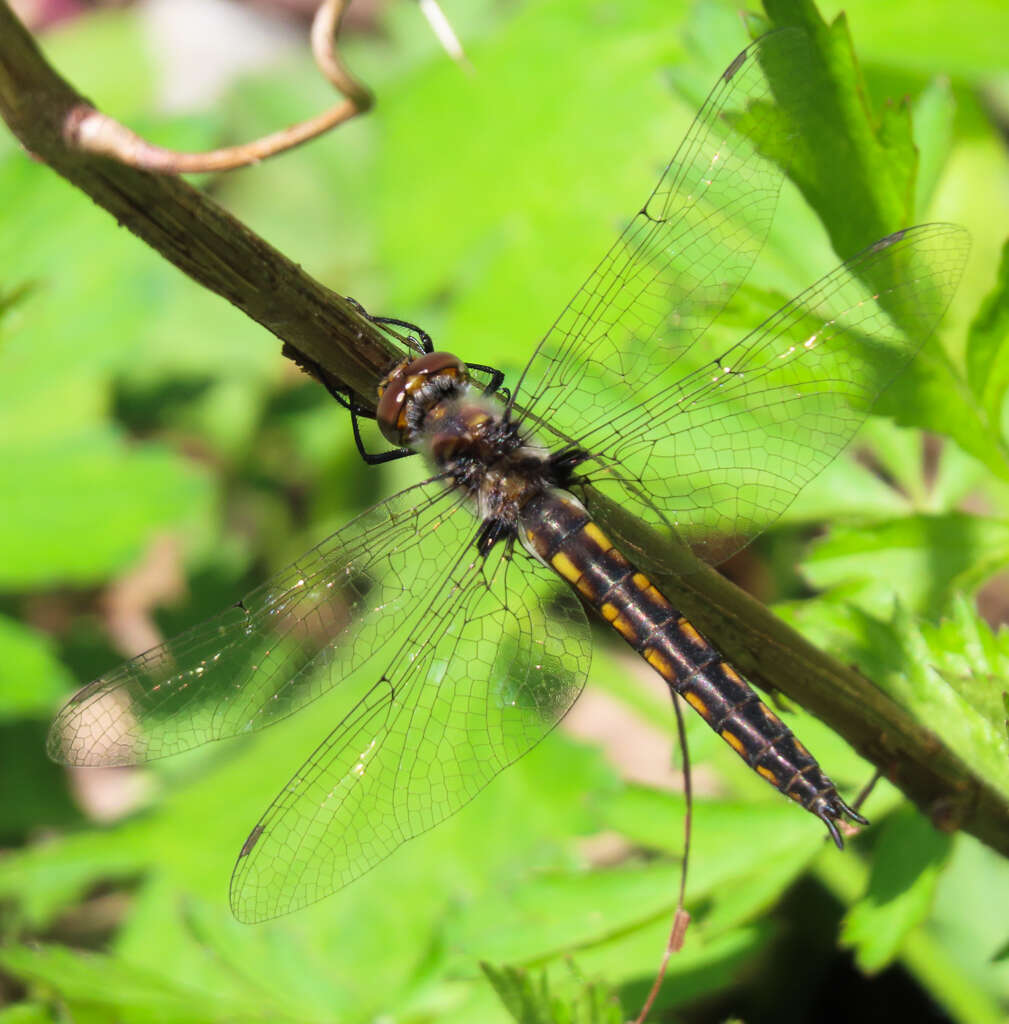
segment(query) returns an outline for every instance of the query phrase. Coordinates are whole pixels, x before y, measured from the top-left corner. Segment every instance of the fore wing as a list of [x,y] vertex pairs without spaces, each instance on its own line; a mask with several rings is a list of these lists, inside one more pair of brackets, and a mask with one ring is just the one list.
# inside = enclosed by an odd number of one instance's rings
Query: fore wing
[[515,391],[515,398],[527,417],[578,437],[583,427],[618,410],[629,395],[662,375],[702,336],[742,284],[762,247],[772,220],[795,137],[790,121],[781,116],[766,68],[774,67],[776,81],[790,84],[788,102],[802,102],[801,74],[810,59],[807,36],[796,28],[769,33],[740,53],[716,83],[652,194],[540,343]]

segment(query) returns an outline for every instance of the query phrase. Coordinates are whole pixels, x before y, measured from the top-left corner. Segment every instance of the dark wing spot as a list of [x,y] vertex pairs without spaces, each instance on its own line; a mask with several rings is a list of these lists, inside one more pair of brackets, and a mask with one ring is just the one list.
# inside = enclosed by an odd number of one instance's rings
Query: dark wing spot
[[870,248],[870,252],[877,252],[887,248],[902,239],[907,232],[904,230],[900,230],[884,237],[873,244]]
[[725,81],[730,81],[746,61],[748,52],[744,50],[738,54],[731,64],[727,67],[722,76]]
[[239,854],[239,859],[249,855],[264,831],[264,826],[258,824],[248,836],[243,845]]

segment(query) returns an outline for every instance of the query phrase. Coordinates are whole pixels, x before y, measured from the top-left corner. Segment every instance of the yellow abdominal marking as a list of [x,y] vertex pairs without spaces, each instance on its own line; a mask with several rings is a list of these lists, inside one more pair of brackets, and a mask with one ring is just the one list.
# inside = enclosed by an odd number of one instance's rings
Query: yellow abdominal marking
[[721,737],[741,756],[744,752],[744,746],[740,738],[727,729],[720,732]]
[[704,718],[708,721],[710,713],[708,708],[701,697],[695,692],[688,691],[683,694],[684,699]]
[[612,621],[613,627],[623,635],[628,641],[632,643],[637,639],[637,635],[631,622],[624,616],[618,613]]
[[809,758],[813,760],[808,750],[798,739],[792,736],[795,749],[801,756]]
[[643,654],[646,661],[664,678],[670,681],[675,681],[675,676],[673,667],[667,658],[659,651],[653,648],[646,648]]
[[607,551],[614,547],[612,543],[599,527],[594,522],[590,521],[583,527],[583,533],[587,536],[603,551]]
[[600,611],[605,620],[612,623],[617,617],[619,613],[618,609],[612,604],[608,602],[604,602],[600,607]]
[[773,771],[765,766],[759,765],[755,767],[759,774],[774,785],[777,785],[777,780]]
[[583,574],[564,552],[559,552],[551,558],[551,563],[557,572],[572,584],[576,583]]
[[669,603],[661,593],[644,574],[640,572],[635,572],[632,577],[633,582],[636,587],[648,596],[653,603],[661,607],[667,608],[671,607]]
[[742,682],[741,678],[732,666],[725,662],[722,662],[720,666],[724,675],[725,675],[731,680],[735,682]]
[[694,643],[704,643],[700,635],[687,619],[681,618],[677,621],[677,625],[682,635]]
[[762,702],[758,702],[757,707],[768,722],[773,724],[778,722],[781,720]]
[[590,601],[594,601],[597,595],[594,585],[587,575],[583,574],[575,585],[579,592]]

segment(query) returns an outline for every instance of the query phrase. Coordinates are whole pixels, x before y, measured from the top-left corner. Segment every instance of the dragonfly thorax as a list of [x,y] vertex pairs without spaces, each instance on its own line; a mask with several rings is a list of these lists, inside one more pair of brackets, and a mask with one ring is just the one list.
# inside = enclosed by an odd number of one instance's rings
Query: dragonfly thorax
[[545,448],[526,443],[499,398],[472,379],[465,364],[449,353],[432,353],[414,361],[401,363],[388,375],[381,388],[378,416],[384,435],[392,441],[422,452],[434,467],[470,498],[480,519],[489,526],[487,547],[504,537],[516,535],[519,518],[528,501],[567,478],[567,460],[558,460]]

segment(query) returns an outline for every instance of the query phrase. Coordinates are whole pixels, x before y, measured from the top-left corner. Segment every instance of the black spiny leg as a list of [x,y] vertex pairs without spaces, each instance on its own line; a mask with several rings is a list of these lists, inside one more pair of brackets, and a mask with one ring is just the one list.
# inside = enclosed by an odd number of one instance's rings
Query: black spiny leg
[[356,402],[351,394],[346,394],[331,380],[329,375],[313,361],[309,360],[299,353],[298,363],[322,384],[333,399],[349,411],[351,415],[353,436],[360,455],[367,465],[376,465],[417,454],[413,449],[401,448],[379,453],[370,453],[365,449],[359,426],[359,417],[374,419],[375,413]]
[[354,403],[344,403],[351,413],[353,435],[360,455],[365,463],[369,465],[377,465],[418,454],[414,449],[400,448],[378,453],[370,453],[365,449],[358,422],[359,416],[374,419],[374,413]]
[[553,479],[562,487],[569,483],[572,475],[577,466],[589,459],[589,454],[585,451],[576,447],[567,447],[551,454],[549,462]]
[[509,389],[501,387],[504,379],[504,373],[500,369],[482,364],[468,362],[466,367],[490,374],[491,378],[483,391],[484,396],[500,393],[507,403],[510,398],[510,393]]
[[387,331],[405,344],[412,344],[426,354],[431,354],[434,350],[433,342],[429,334],[417,325],[397,318],[376,316],[367,311],[358,301],[348,296],[345,299],[368,321],[380,327],[387,327],[392,326],[401,327],[415,334],[419,340],[419,343],[413,339],[404,339],[396,331]]
[[498,518],[488,518],[482,523],[477,535],[475,543],[478,551],[482,556],[486,556],[497,542],[505,538],[514,536],[514,527],[506,521]]

